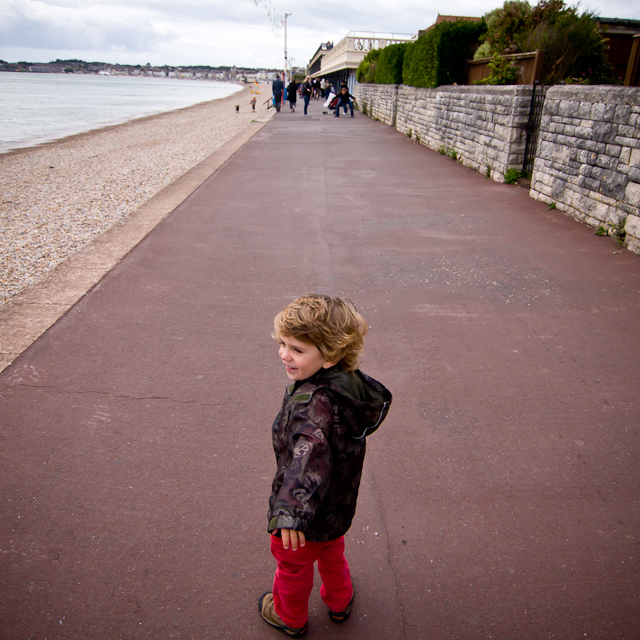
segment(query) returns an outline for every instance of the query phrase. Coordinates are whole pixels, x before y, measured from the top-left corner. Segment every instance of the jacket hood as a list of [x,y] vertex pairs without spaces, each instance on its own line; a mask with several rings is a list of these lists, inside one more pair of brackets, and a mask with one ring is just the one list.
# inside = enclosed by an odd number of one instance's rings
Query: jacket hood
[[291,385],[288,390],[290,394],[295,394],[293,399],[304,402],[310,400],[314,392],[320,389],[328,390],[343,412],[351,435],[355,439],[363,439],[378,429],[386,417],[392,401],[392,395],[388,389],[378,381],[358,370],[351,372],[347,372],[341,369],[337,365],[328,369],[323,369],[308,379]]

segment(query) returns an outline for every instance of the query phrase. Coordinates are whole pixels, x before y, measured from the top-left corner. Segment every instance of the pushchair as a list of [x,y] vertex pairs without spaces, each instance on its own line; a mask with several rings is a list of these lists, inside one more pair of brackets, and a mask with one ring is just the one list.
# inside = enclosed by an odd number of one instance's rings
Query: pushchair
[[324,115],[327,115],[337,107],[339,99],[334,92],[330,92],[328,98],[323,104],[324,109],[323,112]]

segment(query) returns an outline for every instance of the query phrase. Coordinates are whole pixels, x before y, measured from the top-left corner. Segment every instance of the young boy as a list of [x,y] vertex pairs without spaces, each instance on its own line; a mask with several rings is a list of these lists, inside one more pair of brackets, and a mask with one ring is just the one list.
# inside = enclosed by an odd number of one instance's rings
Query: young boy
[[391,393],[381,384],[358,370],[357,366],[368,324],[348,299],[314,294],[298,298],[275,317],[273,337],[280,343],[279,354],[288,377],[293,383],[287,388],[281,409],[273,425],[272,436],[277,465],[269,503],[268,530],[271,535],[271,551],[278,562],[272,590],[260,596],[258,606],[262,617],[267,623],[294,638],[305,634],[308,627],[308,600],[313,586],[314,564],[317,560],[322,581],[321,596],[333,621],[342,622],[349,617],[354,594],[348,563],[344,555],[344,536],[353,520],[365,453],[367,435],[375,431],[386,417],[392,398]]
[[347,113],[347,106],[349,106],[351,111],[351,117],[354,118],[354,110],[353,103],[357,100],[354,96],[350,94],[346,85],[343,85],[338,95],[338,102],[336,106],[335,113],[335,117],[340,117],[339,115],[340,107],[343,106],[345,114]]

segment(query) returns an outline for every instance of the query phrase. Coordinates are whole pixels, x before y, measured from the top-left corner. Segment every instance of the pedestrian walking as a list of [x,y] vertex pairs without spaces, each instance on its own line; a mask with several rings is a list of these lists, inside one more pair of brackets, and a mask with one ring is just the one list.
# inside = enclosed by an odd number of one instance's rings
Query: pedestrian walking
[[298,83],[293,78],[287,88],[287,96],[290,106],[290,111],[295,113],[295,108],[297,97]]
[[255,112],[256,102],[256,98],[257,97],[253,96],[250,102],[250,103],[252,107],[252,111]]
[[312,88],[311,80],[310,76],[306,76],[303,86],[302,90],[304,105],[304,115],[308,115],[308,107],[311,97],[313,89]]
[[322,582],[320,593],[334,622],[343,622],[349,617],[354,599],[354,590],[348,563],[344,555],[344,535],[350,527],[354,516],[366,445],[366,437],[375,431],[385,418],[392,400],[391,393],[380,383],[357,369],[358,360],[369,325],[349,299],[312,294],[297,299],[276,316],[274,337],[279,341],[279,354],[291,383],[286,392],[282,407],[272,427],[272,438],[277,464],[268,510],[268,531],[271,535],[271,550],[277,562],[272,591],[262,594],[258,603],[261,616],[270,625],[293,637],[304,636],[308,627],[308,600],[313,587],[314,563],[317,562]]
[[279,74],[276,74],[276,77],[272,83],[273,101],[277,112],[280,112],[280,107],[282,102],[282,98],[284,90],[284,82],[280,78]]

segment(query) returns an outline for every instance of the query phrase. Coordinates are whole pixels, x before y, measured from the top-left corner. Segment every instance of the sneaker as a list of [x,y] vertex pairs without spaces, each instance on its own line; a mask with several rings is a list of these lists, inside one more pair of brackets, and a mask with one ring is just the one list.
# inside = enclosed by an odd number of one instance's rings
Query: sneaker
[[289,637],[296,638],[303,636],[308,631],[308,622],[302,628],[293,628],[286,625],[279,616],[275,610],[273,596],[272,592],[265,592],[259,599],[258,605],[259,611],[263,619],[271,626],[283,632]]
[[344,622],[349,618],[351,611],[352,604],[355,597],[355,591],[352,585],[352,597],[347,607],[344,611],[340,612],[334,612],[329,609],[329,615],[331,619],[335,622]]

